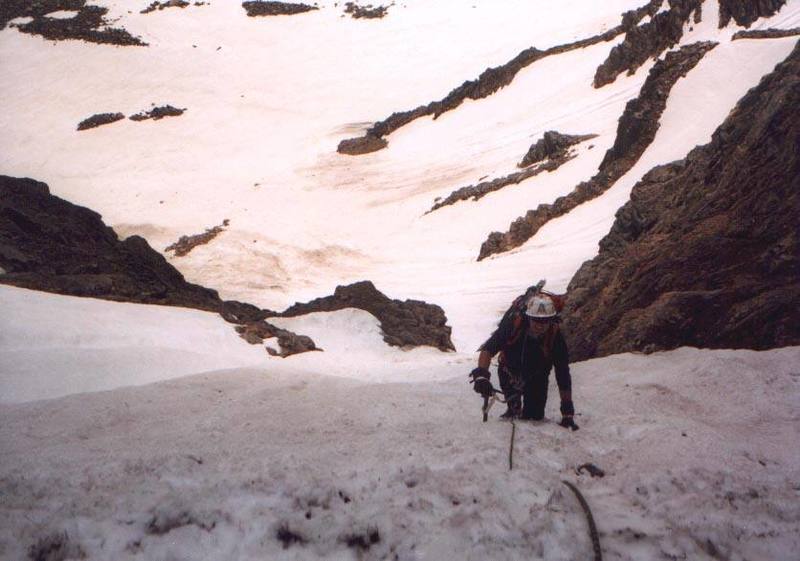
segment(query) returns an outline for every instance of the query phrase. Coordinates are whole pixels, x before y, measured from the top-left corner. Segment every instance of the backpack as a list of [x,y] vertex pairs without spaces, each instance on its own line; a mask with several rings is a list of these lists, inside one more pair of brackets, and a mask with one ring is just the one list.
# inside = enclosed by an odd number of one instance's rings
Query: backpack
[[[507,340],[506,345],[511,345],[518,339],[521,333],[527,302],[530,297],[538,293],[544,294],[551,298],[554,304],[556,311],[560,314],[564,307],[566,302],[566,295],[559,295],[543,290],[546,280],[542,279],[536,284],[531,286],[522,294],[513,300],[511,304],[498,323],[498,329],[502,326],[507,326],[510,321],[513,326],[511,330],[511,335]],[[483,350],[485,343],[477,350]],[[558,317],[556,321],[561,321]]]

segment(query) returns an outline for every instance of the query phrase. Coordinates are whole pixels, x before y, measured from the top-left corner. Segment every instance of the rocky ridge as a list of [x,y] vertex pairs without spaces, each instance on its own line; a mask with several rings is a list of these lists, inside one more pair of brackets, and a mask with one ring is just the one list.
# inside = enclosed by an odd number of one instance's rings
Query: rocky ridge
[[800,70],[800,42],[789,57],[743,97],[707,145],[694,148],[684,160],[653,169],[634,188],[629,202],[617,212],[616,220],[608,236],[601,241],[598,257],[585,263],[570,282],[564,323],[574,361],[621,352],[670,349],[682,346],[761,349],[800,344],[800,248],[797,221],[800,211]]
[[[436,202],[426,214],[457,202],[471,199],[475,201],[491,193],[510,185],[518,184],[545,171],[553,172],[569,160],[573,159],[575,155],[568,152],[569,148],[576,144],[595,137],[597,135],[587,135],[579,136],[563,135],[554,131],[546,131],[542,139],[532,145],[518,166],[526,169],[502,177],[457,189],[444,199]],[[531,166],[544,160],[544,163],[534,167]]]
[[511,83],[519,71],[540,59],[612,40],[633,27],[645,16],[657,10],[661,3],[657,0],[652,0],[646,6],[624,13],[620,25],[601,34],[589,38],[543,50],[531,47],[521,52],[512,60],[500,66],[486,69],[477,79],[466,81],[460,86],[454,89],[444,98],[408,111],[395,112],[387,118],[374,124],[360,137],[340,141],[336,152],[349,155],[358,155],[376,151],[386,147],[388,143],[384,137],[416,119],[426,116],[431,116],[435,119],[445,112],[455,109],[467,99],[477,100],[487,97]]
[[659,127],[659,119],[665,107],[670,92],[675,83],[689,72],[716,43],[702,42],[685,46],[677,51],[669,53],[654,65],[640,91],[639,96],[628,103],[618,125],[615,143],[606,153],[597,174],[589,180],[581,183],[569,194],[559,198],[551,204],[542,204],[514,221],[506,233],[492,232],[481,246],[478,257],[479,261],[494,254],[505,252],[520,246],[536,234],[541,227],[549,221],[567,213],[579,205],[599,196],[607,190],[635,164],[653,140]]
[[[649,59],[656,57],[679,42],[683,35],[684,26],[694,14],[695,24],[700,21],[703,0],[669,0],[669,9],[659,13],[651,13],[651,20],[643,24],[631,27],[626,33],[624,40],[610,51],[608,58],[597,69],[594,80],[594,87],[598,88],[613,82],[622,73],[626,71],[630,75]],[[658,1],[650,4],[651,7],[657,4],[656,8],[662,4]]]
[[307,303],[297,303],[281,313],[270,317],[294,317],[314,312],[327,312],[350,308],[357,308],[367,311],[379,320],[385,342],[390,345],[400,347],[427,345],[446,351],[455,350],[450,337],[452,329],[445,324],[447,320],[443,310],[439,306],[416,300],[407,300],[403,301],[390,299],[382,293],[369,281],[362,281],[350,285],[337,287],[333,295],[315,299]]

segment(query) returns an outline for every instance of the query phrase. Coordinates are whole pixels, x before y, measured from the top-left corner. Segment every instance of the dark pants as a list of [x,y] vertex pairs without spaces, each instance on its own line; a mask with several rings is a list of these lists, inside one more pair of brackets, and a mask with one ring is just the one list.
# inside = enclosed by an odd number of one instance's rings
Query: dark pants
[[511,369],[506,365],[500,365],[498,369],[498,376],[501,388],[506,397],[508,408],[514,416],[536,420],[543,420],[548,390],[549,372],[544,372],[539,369],[520,373]]

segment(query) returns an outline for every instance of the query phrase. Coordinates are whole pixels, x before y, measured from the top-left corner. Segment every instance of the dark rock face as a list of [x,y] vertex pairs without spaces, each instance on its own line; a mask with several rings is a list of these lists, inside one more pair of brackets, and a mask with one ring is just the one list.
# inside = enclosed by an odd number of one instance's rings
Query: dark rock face
[[761,17],[770,17],[779,11],[787,0],[720,0],[719,23],[720,28],[727,26],[732,17],[737,25],[748,28],[753,22]]
[[653,169],[634,188],[629,202],[619,210],[612,231],[601,241],[599,256],[583,265],[570,283],[564,319],[573,358],[579,360],[621,352],[662,350],[684,346],[763,349],[800,344],[800,253],[798,221],[800,214],[800,73],[800,43],[791,55],[744,97],[706,145],[694,149],[685,160]]
[[216,292],[190,283],[159,254],[150,248],[144,239],[135,235],[121,242],[112,229],[104,225],[100,215],[88,209],[74,205],[51,195],[46,185],[32,180],[0,176],[0,265],[8,272],[0,280],[5,283],[27,288],[77,296],[89,296],[114,300],[181,306],[217,311],[221,303]]
[[736,32],[732,37],[732,40],[749,39],[773,39],[800,35],[800,28],[793,28],[791,29],[775,29],[753,30],[744,30]]
[[374,152],[382,149],[386,147],[388,143],[385,139],[367,134],[366,136],[351,139],[347,139],[340,142],[337,148],[337,152],[348,155],[359,155]]
[[352,18],[357,19],[365,18],[368,19],[379,19],[384,17],[388,12],[389,6],[381,6],[373,7],[372,5],[360,6],[353,2],[346,2],[344,12],[350,14]]
[[124,114],[120,113],[102,113],[100,114],[96,114],[82,121],[78,124],[77,129],[79,131],[95,128],[103,125],[112,123],[121,120],[125,118]]
[[684,24],[689,21],[691,15],[695,12],[695,21],[699,21],[699,16],[703,0],[669,0],[670,9],[660,13],[653,12],[651,21],[634,27],[627,31],[624,41],[613,48],[605,62],[597,69],[594,80],[594,87],[598,88],[613,82],[619,74],[626,71],[631,75],[645,62],[677,44],[682,37]]
[[635,164],[653,140],[659,127],[659,120],[670,92],[675,83],[689,72],[716,43],[703,42],[688,45],[675,52],[668,53],[664,60],[657,62],[651,70],[638,97],[628,103],[619,121],[615,143],[607,152],[596,175],[588,181],[580,183],[570,194],[559,198],[552,204],[542,204],[514,221],[506,233],[492,232],[482,245],[478,257],[479,261],[491,255],[511,250],[521,245],[536,234],[543,225],[554,218],[564,215],[579,205],[599,196],[607,190]]
[[[86,208],[75,205],[51,195],[46,184],[32,180],[0,176],[0,271],[0,283],[36,290],[68,295],[100,298],[109,300],[185,307],[220,313],[226,321],[241,325],[242,330],[274,313],[249,304],[235,301],[222,301],[216,291],[190,283],[141,237],[136,236],[120,241],[114,231],[103,223],[100,215]],[[282,356],[313,349],[315,344],[308,338],[275,327],[274,336],[278,337]]]
[[141,121],[150,119],[155,120],[159,120],[166,117],[181,116],[187,109],[181,109],[168,105],[155,107],[148,111],[143,111],[128,118],[134,121]]
[[287,3],[275,1],[248,1],[241,4],[246,11],[248,16],[252,17],[263,16],[286,15],[292,15],[319,9],[317,7],[299,3]]
[[546,131],[541,139],[531,146],[526,154],[517,166],[522,168],[549,159],[560,159],[565,157],[569,148],[582,142],[596,137],[598,135],[567,135],[559,133],[556,131]]
[[[611,40],[637,24],[651,9],[649,3],[646,7],[624,13],[622,17],[622,24],[602,34],[571,43],[550,48],[543,51],[533,47],[523,50],[515,58],[503,65],[486,69],[477,79],[466,81],[460,86],[454,89],[443,99],[407,111],[395,112],[386,119],[375,123],[363,137],[345,140],[340,143],[337,152],[355,155],[375,151],[383,148],[389,144],[382,138],[420,117],[431,116],[435,119],[445,112],[455,109],[467,99],[481,99],[489,96],[511,83],[519,71],[540,59]],[[365,142],[372,149],[359,152],[345,150]],[[650,0],[656,11],[662,2],[657,0]],[[383,141],[382,145],[377,144],[375,140]]]
[[[86,5],[86,0],[4,0],[0,5],[0,30],[4,29],[10,20],[20,17],[32,17],[34,21],[16,26],[21,32],[39,35],[49,40],[59,41],[64,40],[83,40],[89,42],[122,46],[146,46],[147,44],[123,29],[111,27],[109,22],[105,19],[108,9],[100,6]],[[57,19],[45,17],[49,13],[60,10],[77,11],[76,17],[67,19]]]
[[320,311],[328,312],[349,308],[356,308],[364,310],[375,316],[380,322],[384,340],[387,344],[398,347],[428,345],[444,351],[455,350],[450,338],[451,328],[446,325],[446,317],[442,309],[438,306],[415,300],[400,301],[390,299],[383,294],[369,281],[363,281],[347,286],[338,286],[333,295],[313,300],[307,303],[299,303],[292,306],[277,317],[294,317]]

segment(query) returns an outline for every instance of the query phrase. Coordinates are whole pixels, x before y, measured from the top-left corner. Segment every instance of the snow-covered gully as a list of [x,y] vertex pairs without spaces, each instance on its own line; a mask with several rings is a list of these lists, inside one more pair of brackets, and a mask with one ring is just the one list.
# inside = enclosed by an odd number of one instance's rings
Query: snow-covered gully
[[[309,4],[256,1],[13,0],[0,3],[0,389],[0,561],[436,560],[784,561],[800,552],[800,257],[796,229],[800,206],[800,99],[800,0],[406,0],[383,5],[323,0]],[[531,367],[556,358],[560,383],[569,346],[571,390],[551,383],[543,420],[502,420],[499,405],[486,413],[467,374],[485,374],[476,352],[515,297],[544,276],[547,290],[566,297],[559,337],[548,311],[524,321]],[[491,232],[503,232],[528,210],[563,207],[505,246],[478,262],[476,252]],[[367,140],[355,157],[336,150],[352,138]],[[572,192],[599,177],[603,186],[584,198]]]

